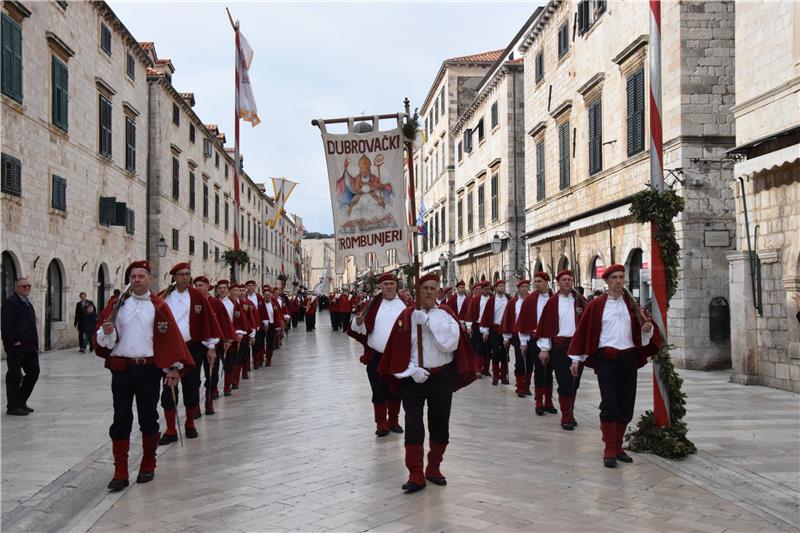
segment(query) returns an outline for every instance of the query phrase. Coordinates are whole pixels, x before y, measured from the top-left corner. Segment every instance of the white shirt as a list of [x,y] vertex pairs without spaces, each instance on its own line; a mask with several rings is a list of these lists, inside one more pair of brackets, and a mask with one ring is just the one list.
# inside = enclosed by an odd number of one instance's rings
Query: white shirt
[[115,323],[115,328],[109,336],[104,334],[102,327],[97,331],[97,341],[99,345],[112,350],[110,355],[120,357],[135,358],[150,357],[154,356],[153,343],[153,331],[155,315],[155,309],[150,298],[151,294],[149,290],[146,294],[139,296],[132,293],[120,308]]
[[[453,361],[453,353],[458,346],[460,331],[458,324],[449,313],[438,308],[427,311],[422,310],[428,314],[428,321],[422,328],[422,334],[423,364],[424,368],[437,368],[448,364]],[[409,377],[413,371],[419,367],[417,342],[416,327],[411,327],[410,359],[408,368],[404,372],[393,375],[399,378]]]
[[[234,312],[234,304],[227,295],[225,298],[220,299],[224,306],[232,323],[234,318],[233,316]],[[240,330],[236,330],[236,334],[241,335],[246,335],[247,332]]]
[[[610,347],[622,351],[635,347],[632,336],[630,315],[623,296],[619,296],[615,299],[609,295],[605,304],[602,317],[600,337],[598,348]],[[642,346],[648,345],[652,337],[653,331],[648,332],[641,331]],[[569,355],[573,361],[585,361],[588,356],[587,354]]]
[[[184,342],[188,342],[192,340],[191,338],[189,322],[190,322],[190,314],[191,303],[189,290],[180,291],[176,289],[169,293],[165,300],[165,302],[169,307],[175,319],[181,333]],[[200,340],[208,348],[213,348],[219,341],[218,337]]]
[[[535,292],[531,295],[538,295],[537,304],[536,316],[537,320],[537,325],[542,313],[543,309],[550,296],[546,293],[539,293]],[[521,332],[519,334],[520,342],[521,346],[526,346],[530,339],[530,334]]]
[[[524,300],[525,299],[519,296],[515,302],[515,326],[519,319],[521,307]],[[512,333],[503,333],[503,337],[506,342],[510,341],[512,337]]]
[[466,295],[464,295],[458,294],[456,304],[457,308],[455,311],[457,315],[460,314],[463,303],[466,297]]
[[[558,337],[573,337],[576,328],[575,319],[575,300],[572,294],[565,296],[559,293],[558,308],[559,326],[558,333]],[[547,338],[539,338],[537,344],[540,350],[545,351],[549,351],[552,346],[551,339]]]
[[[377,311],[373,330],[368,336],[367,345],[377,352],[382,354],[385,350],[387,342],[397,318],[407,306],[398,296],[390,300],[384,298],[381,302]],[[356,322],[357,317],[353,317],[351,321],[351,329],[357,333],[367,335],[366,323],[359,326]]]
[[[246,294],[246,298],[250,301],[257,311],[257,314],[260,313],[259,303],[257,294],[254,292],[251,294]],[[271,322],[273,318],[273,314],[271,312],[271,305],[267,307],[268,312],[269,320],[262,321],[265,326],[270,322]]]
[[[494,309],[493,324],[498,326],[501,325],[503,316],[508,300],[507,295],[496,294],[494,297]],[[481,327],[480,330],[483,335],[489,335],[489,328]]]

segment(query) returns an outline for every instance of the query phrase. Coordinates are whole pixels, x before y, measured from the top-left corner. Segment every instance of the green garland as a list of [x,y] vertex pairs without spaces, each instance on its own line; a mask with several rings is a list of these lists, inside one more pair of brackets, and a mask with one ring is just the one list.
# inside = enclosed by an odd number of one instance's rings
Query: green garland
[[412,117],[410,115],[403,126],[403,132],[406,142],[410,142],[412,143],[416,140],[417,132],[419,128],[419,119],[416,113]]
[[[665,342],[653,358],[654,362],[660,363],[660,376],[666,387],[670,411],[670,427],[664,428],[656,426],[653,411],[647,411],[640,417],[636,429],[625,436],[630,450],[642,453],[651,453],[671,459],[681,459],[697,452],[696,447],[687,437],[688,428],[683,419],[686,413],[686,396],[682,389],[683,380],[676,371],[670,356],[670,346]],[[634,195],[630,211],[638,223],[652,223],[655,230],[654,237],[660,248],[665,270],[667,297],[667,307],[677,288],[680,251],[673,219],[685,208],[685,201],[672,190],[656,191],[650,187]]]

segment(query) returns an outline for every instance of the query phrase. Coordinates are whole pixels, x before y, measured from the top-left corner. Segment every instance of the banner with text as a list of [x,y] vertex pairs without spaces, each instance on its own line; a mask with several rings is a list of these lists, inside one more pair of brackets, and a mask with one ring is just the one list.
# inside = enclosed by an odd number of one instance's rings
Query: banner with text
[[358,273],[371,266],[377,271],[390,262],[388,252],[393,249],[391,263],[404,265],[411,262],[409,247],[410,232],[404,194],[405,188],[403,166],[403,133],[400,127],[387,131],[353,132],[353,122],[351,118],[348,122],[350,133],[344,134],[327,133],[323,120],[318,121],[321,129],[328,171],[335,233],[336,273],[344,273],[347,256],[354,256]]

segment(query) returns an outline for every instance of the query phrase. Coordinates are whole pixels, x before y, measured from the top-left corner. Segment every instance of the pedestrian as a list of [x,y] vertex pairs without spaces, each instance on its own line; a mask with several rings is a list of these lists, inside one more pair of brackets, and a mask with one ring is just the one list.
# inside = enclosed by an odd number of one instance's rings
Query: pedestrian
[[600,410],[600,425],[604,444],[603,461],[605,467],[615,468],[618,461],[629,463],[634,460],[621,448],[628,423],[632,420],[636,394],[638,369],[645,365],[648,358],[657,352],[661,343],[660,333],[625,288],[625,266],[616,264],[606,269],[603,276],[608,286],[608,293],[594,299],[586,308],[569,345],[567,353],[571,360],[570,370],[573,376],[578,377],[581,363],[595,370],[601,395]]
[[92,345],[91,339],[94,332],[94,323],[92,323],[92,328],[89,334],[85,334],[81,327],[83,317],[85,312],[85,309],[89,303],[94,307],[94,303],[87,299],[87,295],[84,291],[79,294],[79,301],[76,303],[74,315],[74,327],[78,330],[79,340],[79,353],[85,353],[87,346],[90,350]]
[[550,277],[548,273],[539,271],[534,274],[534,284],[535,290],[524,301],[520,309],[517,325],[517,330],[520,340],[521,349],[524,354],[530,352],[534,365],[533,381],[534,385],[535,413],[540,417],[547,413],[555,414],[558,412],[555,408],[552,401],[553,369],[547,354],[542,355],[535,341],[529,344],[530,339],[536,339],[535,331],[545,305],[552,293],[549,287]]
[[[93,351],[92,339],[96,331],[96,326],[98,318],[98,314],[93,302],[87,301],[82,310],[81,320],[78,326],[79,335],[87,340],[87,347],[89,351]],[[85,354],[85,350],[81,348],[80,352]]]
[[580,364],[578,374],[574,377],[570,371],[571,361],[567,354],[567,349],[588,303],[579,292],[573,288],[574,279],[572,271],[567,269],[560,272],[556,276],[559,292],[548,299],[544,307],[536,328],[537,346],[540,351],[540,357],[548,358],[554,371],[558,386],[557,390],[561,412],[561,427],[565,430],[573,430],[577,425],[573,412],[584,364]]
[[[470,349],[468,340],[452,311],[447,306],[437,307],[436,300],[439,277],[433,273],[420,277],[419,310],[409,306],[399,315],[393,327],[377,372],[386,379],[395,378],[400,380],[399,387],[405,413],[405,463],[409,473],[408,481],[401,488],[409,493],[424,489],[427,480],[436,485],[447,485],[447,480],[439,469],[449,442],[449,423],[453,393],[476,379],[475,358]],[[423,471],[425,430],[423,413],[426,402],[428,407],[427,417],[430,440],[426,467]],[[417,337],[421,332],[421,344]]]
[[526,279],[520,279],[517,283],[518,294],[507,303],[501,326],[504,345],[507,352],[513,347],[515,355],[515,363],[514,370],[516,385],[515,391],[518,397],[523,398],[532,395],[530,388],[533,369],[532,351],[523,352],[520,345],[518,330],[518,319],[522,304],[529,294],[530,281]]
[[360,342],[364,347],[364,353],[360,360],[365,366],[372,393],[372,400],[376,429],[375,434],[379,437],[387,436],[390,432],[402,433],[403,429],[399,424],[400,398],[390,390],[388,379],[378,374],[378,368],[390,334],[397,318],[408,307],[397,294],[397,278],[392,272],[382,273],[378,280],[380,291],[362,311],[351,320],[348,335]]
[[5,302],[0,311],[1,333],[3,346],[7,356],[7,371],[5,381],[7,400],[7,415],[26,416],[35,411],[26,404],[32,393],[40,372],[38,356],[39,344],[35,311],[29,299],[32,283],[25,277],[15,280],[15,292]]
[[166,387],[174,386],[185,372],[191,371],[194,363],[182,339],[182,334],[168,306],[150,291],[150,267],[147,261],[135,261],[126,268],[126,276],[130,281],[130,289],[116,302],[110,302],[102,312],[100,326],[96,333],[96,354],[105,359],[105,366],[112,373],[111,386],[113,402],[113,422],[109,429],[114,459],[114,475],[107,488],[116,493],[128,486],[128,456],[133,419],[132,402],[136,401],[138,421],[142,437],[143,454],[136,483],[146,483],[153,479],[156,466],[156,451],[159,440],[159,418],[157,408],[160,386],[163,378]]

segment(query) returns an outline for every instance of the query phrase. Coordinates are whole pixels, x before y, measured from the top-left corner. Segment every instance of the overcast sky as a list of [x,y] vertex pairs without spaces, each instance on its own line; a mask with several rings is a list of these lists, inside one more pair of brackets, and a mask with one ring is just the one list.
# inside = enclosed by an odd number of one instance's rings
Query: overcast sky
[[310,125],[311,119],[362,114],[380,114],[401,111],[404,96],[410,97],[412,108],[420,106],[444,58],[504,48],[540,2],[442,3],[298,3],[153,3],[110,1],[112,8],[138,41],[154,41],[159,58],[170,58],[177,69],[172,81],[178,91],[195,93],[197,115],[206,123],[216,123],[227,136],[228,144],[233,147],[234,82],[233,77],[234,53],[233,34],[224,9],[228,5],[255,53],[250,73],[261,122],[256,128],[241,122],[241,148],[246,172],[257,182],[268,182],[269,176],[283,176],[300,183],[287,203],[287,210],[303,217],[307,231],[332,232],[331,204],[321,140],[318,129]]

